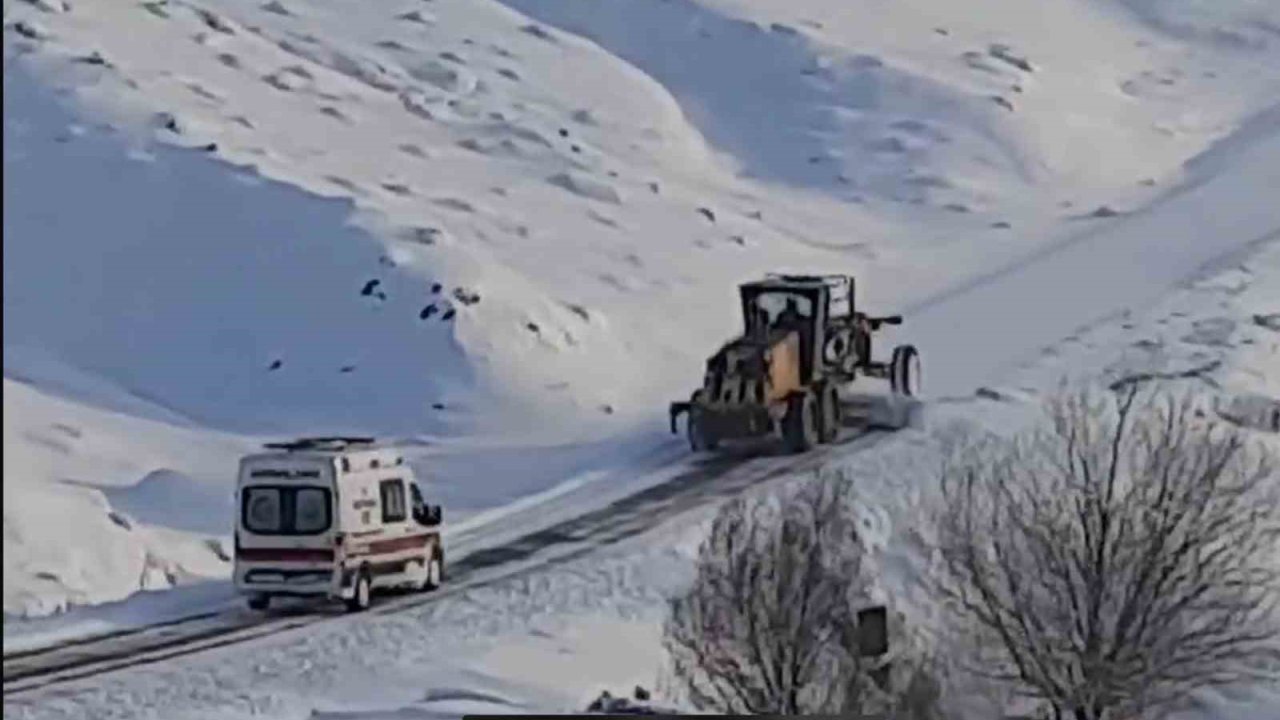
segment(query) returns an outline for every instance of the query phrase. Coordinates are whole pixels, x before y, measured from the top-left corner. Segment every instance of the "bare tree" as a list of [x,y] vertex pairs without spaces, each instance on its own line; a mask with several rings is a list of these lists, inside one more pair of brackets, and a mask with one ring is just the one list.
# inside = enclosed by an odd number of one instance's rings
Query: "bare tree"
[[850,482],[840,478],[801,481],[776,497],[755,496],[731,500],[717,515],[699,553],[696,579],[687,592],[671,601],[664,639],[673,675],[680,688],[699,709],[729,714],[803,714],[877,711],[898,718],[931,706],[928,692],[936,690],[922,672],[903,683],[912,696],[884,691],[877,683],[887,657],[867,657],[859,622],[868,603],[863,551],[851,505]]
[[1280,649],[1276,610],[1280,589],[1280,516],[1276,502],[1277,473],[1274,455],[1236,429],[1206,420],[1191,397],[1131,387],[1111,396],[1084,391],[1060,395],[1048,405],[1048,424],[1015,440],[982,439],[952,452],[945,467],[939,539],[946,579],[944,592],[979,652],[971,669],[1019,689],[1055,717],[1095,720],[1143,717],[1174,704],[1195,688],[1274,676]]

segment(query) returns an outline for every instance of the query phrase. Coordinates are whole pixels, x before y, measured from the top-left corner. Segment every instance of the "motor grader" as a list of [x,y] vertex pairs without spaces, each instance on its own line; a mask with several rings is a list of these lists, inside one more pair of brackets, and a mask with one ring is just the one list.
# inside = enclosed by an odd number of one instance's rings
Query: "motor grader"
[[849,275],[768,275],[763,279],[739,286],[744,323],[744,334],[726,344],[707,361],[703,386],[694,391],[689,401],[670,404],[671,431],[677,433],[677,417],[687,413],[686,431],[693,451],[714,450],[723,440],[776,437],[792,452],[803,452],[818,444],[834,442],[845,420],[840,391],[861,376],[888,379],[894,397],[906,399],[919,393],[920,355],[912,344],[895,346],[888,363],[872,360],[872,336],[881,326],[902,324],[901,315],[874,317],[856,310],[854,302],[855,280]]

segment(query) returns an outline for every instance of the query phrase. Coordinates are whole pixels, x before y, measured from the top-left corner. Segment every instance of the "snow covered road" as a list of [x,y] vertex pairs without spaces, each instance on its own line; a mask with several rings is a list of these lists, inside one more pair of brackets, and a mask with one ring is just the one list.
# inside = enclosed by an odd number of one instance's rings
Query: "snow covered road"
[[[569,519],[502,542],[497,534],[445,546],[449,556],[447,588],[431,595],[389,598],[375,606],[376,615],[402,612],[445,596],[569,561],[650,530],[662,522],[727,499],[770,480],[822,466],[833,454],[872,444],[885,436],[881,431],[849,431],[839,443],[801,457],[757,457],[758,447],[680,464],[688,469],[662,475],[655,484],[593,511],[581,511]],[[4,694],[7,698],[74,681],[90,679],[118,670],[148,665],[199,652],[271,636],[343,617],[339,610],[299,602],[265,616],[242,609],[210,613],[32,649],[18,650],[4,655]]]

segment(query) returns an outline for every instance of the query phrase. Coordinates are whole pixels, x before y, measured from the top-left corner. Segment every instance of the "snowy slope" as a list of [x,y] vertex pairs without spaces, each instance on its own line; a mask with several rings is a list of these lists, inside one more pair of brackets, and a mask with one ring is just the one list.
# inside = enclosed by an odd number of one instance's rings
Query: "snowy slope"
[[[1183,180],[1150,204],[1103,227],[1083,229],[1077,236],[920,304],[911,313],[913,333],[945,353],[945,362],[933,365],[931,392],[945,394],[966,393],[981,384],[997,381],[1009,369],[1082,326],[1122,310],[1143,307],[1172,286],[1242,250],[1280,238],[1280,216],[1271,199],[1280,183],[1280,107],[1280,103],[1251,118],[1236,132],[1187,162]],[[964,328],[956,325],[959,318],[973,318]],[[1006,358],[1006,362],[992,364],[992,358]]]
[[[890,307],[1078,229],[1065,218],[1107,202],[1126,210],[1156,196],[1185,161],[1276,96],[1280,80],[1266,70],[1274,50],[1216,52],[1159,36],[1139,21],[1079,0],[1056,0],[1033,18],[992,5],[981,30],[942,3],[913,2],[872,24],[852,14],[793,5],[775,19],[762,3],[509,3],[518,10],[595,39],[595,46],[490,3],[378,4],[354,18],[341,2],[143,6],[116,0],[51,14],[14,4],[9,13],[49,35],[37,57],[99,55],[107,65],[73,64],[58,75],[96,108],[132,119],[121,127],[190,145],[216,142],[215,156],[309,191],[352,201],[377,239],[341,225],[344,209],[270,184],[236,198],[211,187],[224,175],[191,160],[161,160],[172,188],[189,188],[202,207],[186,209],[142,178],[117,185],[181,209],[168,217],[201,218],[174,228],[134,212],[76,214],[49,228],[39,198],[57,197],[37,179],[16,188],[28,212],[5,227],[67,238],[18,257],[26,266],[90,231],[133,238],[102,277],[113,278],[151,261],[169,269],[145,282],[90,284],[58,301],[19,284],[11,293],[16,341],[36,345],[220,427],[255,430],[346,422],[380,430],[439,428],[446,418],[493,419],[511,401],[616,424],[622,414],[651,412],[667,395],[683,394],[709,344],[735,327],[729,288],[738,280],[773,268],[844,267],[864,275],[872,302]],[[79,278],[104,259],[87,251],[59,264]],[[989,96],[1025,84],[1012,114]],[[1015,66],[1022,47],[1035,47],[1030,73]],[[1073,49],[1085,38],[1108,63]],[[387,300],[359,292],[374,277]],[[417,317],[433,301],[440,310],[424,322]],[[132,354],[121,334],[150,351]],[[924,268],[916,251],[943,265]],[[1013,50],[991,54],[1002,38]],[[987,226],[1012,221],[1013,233]]]
[[[1204,262],[1280,226],[1263,195],[1275,176],[1272,108],[1280,91],[1274,9],[1241,0],[1188,14],[1184,2],[1053,0],[1035,8],[987,0],[972,8],[928,0],[850,8],[811,2],[377,2],[355,14],[339,2],[13,2],[5,3],[5,376],[31,383],[69,417],[107,410],[106,428],[144,418],[164,425],[118,436],[117,458],[145,457],[146,436],[178,434],[172,462],[138,460],[110,501],[168,529],[207,533],[174,505],[203,505],[201,488],[226,482],[237,451],[259,435],[360,429],[409,439],[438,496],[466,515],[552,490],[562,512],[627,485],[626,462],[666,457],[679,446],[658,436],[664,402],[690,391],[706,352],[737,327],[734,283],[776,269],[856,272],[865,309],[917,309],[900,336],[922,345],[933,391],[964,394],[1084,322],[1148,299]],[[94,499],[95,532],[38,562],[34,543],[22,552],[27,581],[115,531]],[[27,473],[30,487],[77,508],[86,501],[59,480],[105,481],[58,468]],[[52,602],[110,599],[133,587],[135,566],[116,562],[101,590]],[[1111,289],[1077,294],[1070,280],[1112,266]],[[1105,203],[1130,217],[1083,217]],[[217,460],[197,461],[193,448],[221,446]],[[1191,196],[1199,210],[1160,210]]]
[[[1016,394],[1020,387],[1046,386],[1056,377],[1096,377],[1108,382],[1153,375],[1237,403],[1223,402],[1222,409],[1235,418],[1233,410],[1265,399],[1280,409],[1280,234],[1274,234],[1241,253],[1227,257],[1193,276],[1146,307],[1135,308],[1084,328],[1045,348],[1040,356],[1013,371],[994,388]],[[1265,418],[1246,415],[1238,416],[1256,429],[1265,430]],[[1259,437],[1280,440],[1263,432]]]

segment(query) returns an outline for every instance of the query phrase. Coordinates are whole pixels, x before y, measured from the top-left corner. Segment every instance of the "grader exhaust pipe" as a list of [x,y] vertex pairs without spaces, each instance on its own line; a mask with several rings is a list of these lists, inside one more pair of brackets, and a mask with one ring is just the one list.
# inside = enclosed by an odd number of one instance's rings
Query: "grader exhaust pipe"
[[903,321],[902,315],[892,315],[888,316],[874,317],[866,316],[866,319],[872,330],[878,330],[881,325],[901,325]]

